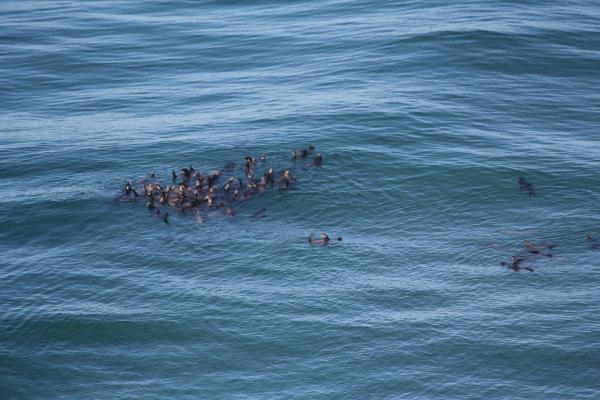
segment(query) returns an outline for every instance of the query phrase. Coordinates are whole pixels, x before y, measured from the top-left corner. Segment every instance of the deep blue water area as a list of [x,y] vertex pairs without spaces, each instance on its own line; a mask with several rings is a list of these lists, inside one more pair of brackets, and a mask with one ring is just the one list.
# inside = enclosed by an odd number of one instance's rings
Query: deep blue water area
[[[593,1],[466,1],[459,4],[437,1],[92,1],[1,1],[0,6],[0,399],[594,399],[600,398],[600,248],[600,123],[600,3]],[[171,171],[192,165],[204,173],[264,152],[267,158],[260,170],[289,168],[297,179],[290,191],[273,190],[230,205],[236,215],[227,217],[222,208],[203,210],[200,216],[169,208],[169,224],[151,216],[143,200],[123,202],[117,198],[128,179],[138,186],[149,173],[170,184]],[[292,162],[289,151],[313,144],[325,159],[322,167],[306,168],[312,158]],[[327,246],[309,245],[307,236],[324,232],[344,238]],[[519,189],[519,176],[534,184],[535,197]],[[542,254],[529,253],[523,241],[531,241]],[[512,269],[514,255],[526,257],[517,267]],[[264,218],[251,217],[264,208]]]

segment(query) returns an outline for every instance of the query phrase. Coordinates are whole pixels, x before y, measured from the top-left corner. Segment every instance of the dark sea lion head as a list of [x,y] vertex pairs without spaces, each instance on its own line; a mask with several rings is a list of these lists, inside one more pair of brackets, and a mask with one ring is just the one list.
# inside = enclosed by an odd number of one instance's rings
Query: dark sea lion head
[[314,159],[314,163],[317,165],[321,165],[323,161],[322,155],[319,153],[318,152]]
[[313,152],[315,150],[315,146],[311,144],[311,145],[308,146],[308,151]]

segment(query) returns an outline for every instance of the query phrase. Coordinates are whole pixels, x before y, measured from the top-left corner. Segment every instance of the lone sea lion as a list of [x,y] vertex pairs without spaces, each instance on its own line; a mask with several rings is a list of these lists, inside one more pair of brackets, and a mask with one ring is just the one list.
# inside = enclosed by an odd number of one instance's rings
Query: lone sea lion
[[521,266],[521,263],[527,258],[524,258],[518,255],[514,256],[512,256],[512,262],[509,266],[506,262],[501,262],[500,264],[501,266],[505,266],[517,272],[521,270],[519,269],[524,269],[534,273],[534,269],[529,267],[525,267]]
[[595,250],[600,250],[600,242],[596,239],[590,234],[588,234],[586,238],[588,239],[586,240],[590,243],[590,247]]
[[[326,233],[322,232],[321,235],[321,239],[317,239],[313,238],[313,234],[311,233],[308,238],[308,242],[311,244],[320,245],[328,245],[331,239]],[[343,237],[339,236],[335,239],[338,241],[342,241],[342,238]]]
[[314,159],[314,165],[321,167],[320,166],[322,165],[323,159],[320,153],[317,153],[317,154]]
[[262,209],[252,215],[251,218],[252,221],[255,222],[265,217],[267,209],[266,208],[262,208]]
[[526,191],[528,192],[528,196],[531,197],[536,196],[536,192],[534,187],[532,183],[528,182],[525,178],[521,177],[520,177],[518,181],[520,188],[521,191]]

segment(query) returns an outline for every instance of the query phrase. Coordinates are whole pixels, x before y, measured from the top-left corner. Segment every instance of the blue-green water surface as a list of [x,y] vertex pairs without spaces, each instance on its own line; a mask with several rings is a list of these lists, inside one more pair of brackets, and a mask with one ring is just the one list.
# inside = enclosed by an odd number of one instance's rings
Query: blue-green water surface
[[[593,1],[462,1],[259,1],[2,1],[0,7],[0,399],[594,399],[600,398],[600,254],[585,235],[600,235],[600,5]],[[139,180],[152,171],[168,180],[171,170],[191,165],[208,172],[231,160],[266,153],[268,167],[290,167],[289,150],[313,143],[326,159],[321,169],[293,166],[299,181],[292,191],[268,193],[235,207],[235,220],[213,211],[201,225],[193,217],[172,211],[170,225],[150,216],[143,202],[113,202],[126,180]],[[524,263],[535,272],[500,267],[517,253],[526,254],[522,241],[556,243],[552,257],[532,256]],[[345,239],[329,246],[309,246],[306,236],[323,231]],[[534,184],[537,196],[529,197],[516,182],[521,175]],[[253,221],[250,216],[266,207],[266,217]]]

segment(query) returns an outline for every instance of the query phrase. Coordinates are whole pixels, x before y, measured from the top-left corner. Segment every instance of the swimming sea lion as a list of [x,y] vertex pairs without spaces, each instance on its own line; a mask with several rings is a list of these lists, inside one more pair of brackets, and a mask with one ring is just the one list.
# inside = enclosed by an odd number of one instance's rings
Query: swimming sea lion
[[126,195],[130,195],[132,194],[136,197],[138,197],[138,194],[136,190],[132,187],[131,182],[128,181],[126,185],[125,186],[124,191]]
[[[535,270],[533,268],[521,266],[521,263],[526,259],[518,255],[514,256],[512,256],[512,261],[513,259],[511,266],[508,268],[510,268],[517,272],[521,269],[524,269],[529,271],[532,272]],[[501,265],[507,265],[502,263],[501,263]]]
[[591,234],[588,234],[587,236],[587,240],[590,244],[590,247],[595,250],[596,250],[600,249],[600,243],[597,239],[593,238]]
[[328,235],[326,233],[322,232],[321,235],[321,239],[315,239],[313,238],[313,234],[311,233],[308,238],[308,242],[311,244],[320,245],[326,245],[329,243],[330,239]]
[[537,245],[528,240],[524,240],[524,244],[526,248],[530,253],[539,255],[543,255],[548,257],[552,257],[552,254],[546,253],[542,253],[540,247],[543,248],[551,249],[555,247],[557,245],[553,244],[545,244],[547,243],[537,244]]
[[273,185],[274,183],[274,179],[273,170],[274,169],[270,168],[269,169],[265,175],[266,180],[268,184]]
[[518,181],[520,188],[521,191],[527,191],[529,196],[529,197],[536,196],[536,194],[534,186],[529,182],[522,177],[521,176],[518,180]]
[[223,203],[224,208],[224,212],[229,218],[233,220],[235,217],[235,213],[234,209],[224,204]]
[[264,218],[266,215],[267,208],[263,208],[262,209],[255,213],[251,216],[251,220],[254,222],[259,221],[257,220]]
[[314,165],[319,166],[321,166],[323,161],[323,159],[320,153],[317,153],[317,154],[314,159]]

